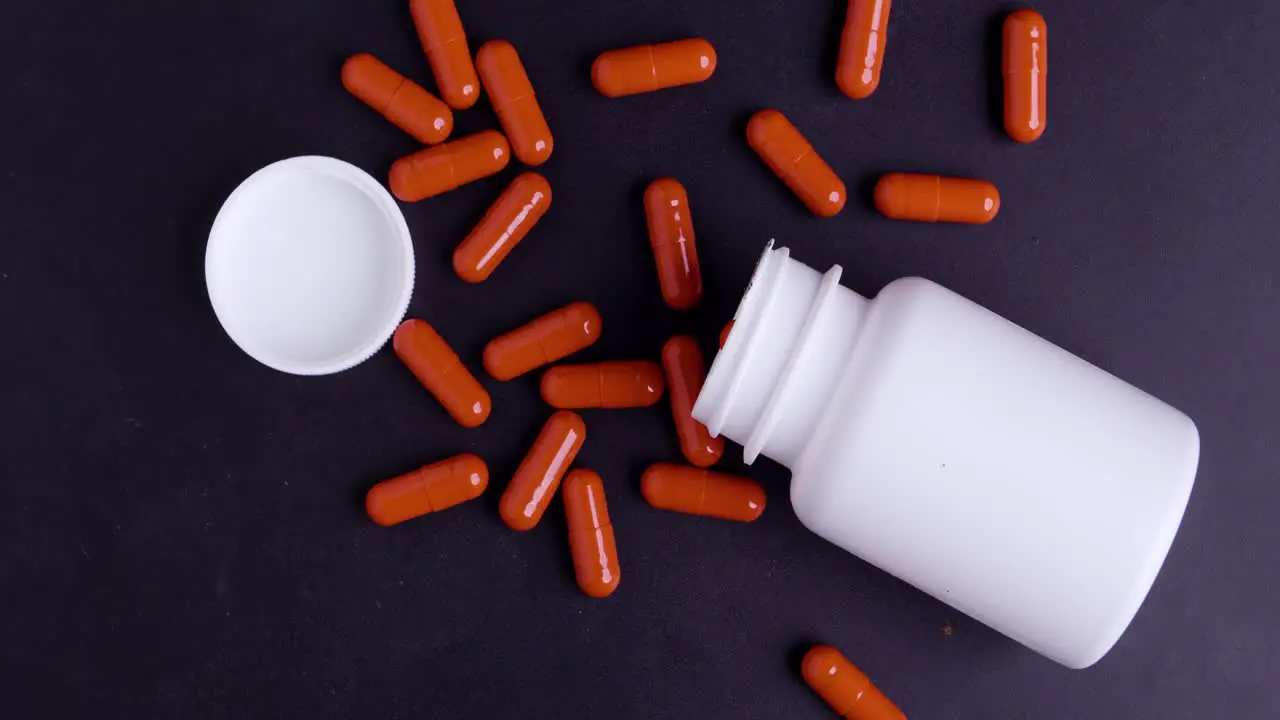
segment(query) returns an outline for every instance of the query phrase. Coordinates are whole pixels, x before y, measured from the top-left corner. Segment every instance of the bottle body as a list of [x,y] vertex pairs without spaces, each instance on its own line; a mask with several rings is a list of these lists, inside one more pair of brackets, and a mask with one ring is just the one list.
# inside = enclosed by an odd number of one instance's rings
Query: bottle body
[[[805,292],[790,310],[783,296],[814,283],[818,273],[785,257],[771,264],[770,250],[758,273],[777,266],[773,282],[759,276],[747,294],[770,291],[773,303],[743,301],[722,368],[714,366],[694,416],[744,444],[781,462],[793,471],[791,496],[798,518],[817,534],[1064,665],[1086,668],[1108,651],[1134,616],[1162,564],[1184,512],[1198,462],[1199,440],[1195,425],[1182,413],[1065,351],[936,284],[916,277],[895,281],[870,302],[823,277],[801,318]],[[773,376],[768,396],[753,419],[752,377],[758,369]],[[770,354],[786,356],[783,371],[768,371]],[[793,342],[780,328],[801,324]],[[724,378],[738,379],[733,393]]]

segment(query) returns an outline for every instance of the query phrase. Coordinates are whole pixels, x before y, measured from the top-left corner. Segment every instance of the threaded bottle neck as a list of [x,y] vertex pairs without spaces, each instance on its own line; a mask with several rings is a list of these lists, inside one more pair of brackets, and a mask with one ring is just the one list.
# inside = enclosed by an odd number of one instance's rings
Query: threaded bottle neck
[[869,300],[838,284],[842,269],[838,264],[824,274],[790,258],[788,248],[775,249],[770,241],[736,314],[728,342],[716,357],[692,414],[714,435],[722,435],[744,446],[744,461],[749,464],[761,453],[792,469],[798,463],[844,373],[861,328]]

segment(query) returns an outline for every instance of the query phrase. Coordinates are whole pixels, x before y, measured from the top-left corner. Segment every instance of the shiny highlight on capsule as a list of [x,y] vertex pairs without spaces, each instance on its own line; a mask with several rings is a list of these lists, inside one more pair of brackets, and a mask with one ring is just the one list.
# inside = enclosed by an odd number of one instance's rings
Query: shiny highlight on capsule
[[765,510],[766,496],[763,487],[751,480],[704,469],[664,463],[658,463],[649,467],[643,475],[641,485],[642,493],[648,503],[658,509],[749,523],[759,518]]
[[923,222],[945,222],[975,224],[985,224],[994,219],[1000,210],[1000,196],[998,190],[989,182],[981,180],[906,173],[890,173],[881,177],[876,186],[874,195],[876,208],[887,218]]
[[839,715],[847,720],[906,720],[906,715],[875,686],[868,677],[837,650],[829,646],[814,646],[803,658],[801,672],[807,685],[816,693]]
[[586,429],[581,417],[570,411],[558,411],[548,420],[501,497],[499,511],[504,523],[513,530],[528,531],[537,525],[585,440]]
[[705,381],[706,371],[701,351],[695,339],[689,336],[675,336],[664,345],[661,358],[666,377],[674,423],[679,437],[682,453],[688,462],[698,467],[708,467],[715,464],[724,454],[724,438],[711,436],[705,425],[692,417],[692,409]]
[[652,182],[646,190],[644,198],[649,238],[654,255],[663,298],[667,305],[674,309],[690,309],[697,305],[702,295],[702,281],[688,197],[684,187],[675,179],[663,178]]
[[557,361],[594,343],[599,337],[601,329],[601,318],[595,307],[588,303],[579,301],[542,316],[523,326],[490,341],[484,349],[483,364],[490,375],[499,380],[510,380],[534,369]]
[[370,54],[363,53],[352,56],[344,63],[341,74],[344,87],[351,94],[376,111],[389,121],[424,144],[435,145],[447,139],[453,127],[453,115],[446,104],[418,85],[398,73]]
[[1009,14],[1003,26],[1003,55],[1002,64],[1004,87],[1004,123],[1007,134],[1020,143],[1031,143],[1043,135],[1047,119],[1047,26],[1042,15],[1031,9],[1022,9]]
[[609,596],[616,590],[620,581],[620,570],[614,532],[608,512],[603,481],[597,473],[584,469],[575,469],[565,478],[562,490],[570,545],[578,585],[589,597],[602,598]]
[[486,130],[457,140],[421,150],[399,159],[392,165],[389,175],[389,186],[395,196],[403,202],[413,202],[454,190],[463,185],[499,172],[506,167],[510,158],[510,147],[502,134],[492,130]]
[[605,408],[612,409],[652,406],[663,396],[665,386],[662,369],[655,363],[647,361],[618,361],[589,364],[562,365],[551,368],[542,377],[540,388],[542,398],[549,406],[565,409]]
[[644,45],[608,51],[597,57],[592,66],[592,83],[602,95],[613,98],[702,82],[711,77],[715,70],[717,62],[716,52],[710,43],[700,38],[650,45]]
[[403,321],[393,336],[393,347],[396,354],[425,388],[437,399],[455,421],[465,427],[475,427],[485,423],[491,411],[491,398],[445,341],[427,322],[417,319]]
[[836,82],[844,94],[853,99],[862,99],[871,95],[876,89],[880,82],[891,4],[891,0],[850,0],[843,32],[837,65]]
[[410,10],[421,43],[426,54],[438,87],[445,101],[453,108],[459,110],[470,108],[479,98],[479,83],[463,27],[454,0],[410,0]]
[[494,40],[484,44],[477,53],[476,64],[484,88],[516,156],[521,162],[531,166],[541,165],[550,157],[554,146],[552,135],[525,69],[515,48],[506,41]]
[[487,487],[489,475],[485,463],[475,455],[463,454],[419,469],[375,485],[366,495],[366,512],[373,521],[382,526],[392,526],[434,512],[440,511],[479,497]]
[[749,145],[765,163],[802,201],[815,215],[831,217],[839,213],[844,206],[847,198],[845,185],[788,119],[777,110],[767,109],[754,114],[747,125],[747,137]]
[[537,173],[524,173],[515,179],[489,209],[481,221],[458,247],[453,256],[453,267],[459,278],[471,283],[478,283],[486,280],[543,216],[549,207],[552,199],[551,189],[547,180]]

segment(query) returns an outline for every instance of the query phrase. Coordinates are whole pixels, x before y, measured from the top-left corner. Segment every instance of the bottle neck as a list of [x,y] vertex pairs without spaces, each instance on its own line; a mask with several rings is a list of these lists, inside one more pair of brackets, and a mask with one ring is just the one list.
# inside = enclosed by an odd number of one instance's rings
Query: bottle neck
[[774,248],[770,241],[734,319],[734,325],[727,342],[714,361],[692,413],[715,436],[723,435],[744,446],[744,461],[750,465],[760,453],[793,470],[801,458],[845,372],[868,309],[869,300],[838,284],[843,269],[836,264],[825,275],[789,257],[788,248]]

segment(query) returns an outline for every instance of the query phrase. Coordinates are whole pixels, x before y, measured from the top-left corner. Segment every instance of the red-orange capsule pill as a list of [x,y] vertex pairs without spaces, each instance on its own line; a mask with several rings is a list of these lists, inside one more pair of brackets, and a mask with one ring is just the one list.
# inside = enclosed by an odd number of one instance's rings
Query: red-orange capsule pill
[[585,440],[586,427],[580,416],[570,411],[558,411],[547,421],[535,442],[520,465],[500,500],[500,516],[511,529],[522,531],[531,529],[536,526],[556,492],[565,473],[569,468]]
[[488,469],[480,457],[470,454],[463,454],[416,470],[378,484],[369,490],[366,497],[366,512],[373,521],[382,526],[390,526],[457,505],[480,496],[488,485]]
[[542,398],[552,407],[569,409],[592,408],[608,408],[612,409],[651,406],[656,403],[664,393],[663,371],[656,363],[645,361],[620,361],[589,364],[555,366],[544,373],[540,386]]
[[734,321],[730,320],[723,328],[719,337],[719,347],[723,348],[725,345],[734,325]]
[[825,701],[839,715],[847,720],[906,720],[905,714],[871,683],[870,679],[838,651],[830,646],[815,646],[805,656],[802,663],[802,674],[807,685]]
[[444,193],[468,183],[501,171],[509,163],[510,149],[505,137],[496,131],[487,130],[463,138],[419,151],[399,159],[392,165],[389,176],[390,188],[397,198],[406,202],[413,202]]
[[680,441],[682,453],[688,462],[699,467],[709,467],[720,459],[724,451],[724,439],[719,437],[712,438],[706,426],[694,419],[690,413],[705,381],[705,364],[696,340],[689,336],[675,336],[667,342],[662,351],[662,362],[666,376],[674,422]]
[[706,81],[713,73],[718,62],[714,47],[704,39],[695,38],[652,45],[644,45],[608,51],[597,57],[592,68],[592,83],[601,94],[610,97],[618,97]]
[[1022,9],[1009,14],[1003,26],[1004,123],[1007,134],[1017,142],[1030,143],[1039,138],[1045,130],[1047,115],[1047,26],[1044,19],[1037,11]]
[[766,496],[763,488],[752,480],[698,468],[657,462],[647,469],[642,478],[642,493],[648,503],[655,508],[677,512],[747,522],[757,520],[765,509]]
[[553,138],[524,67],[515,48],[508,42],[495,40],[485,43],[476,54],[476,65],[484,88],[518,159],[527,165],[536,166],[545,162],[551,155],[553,148]]
[[702,294],[702,283],[695,238],[687,194],[683,186],[673,178],[663,178],[652,182],[647,188],[644,198],[650,243],[654,254],[662,293],[666,304],[673,309],[690,309],[698,303]]
[[457,275],[467,282],[478,283],[488,278],[496,268],[544,215],[551,202],[551,189],[547,180],[537,173],[525,173],[517,177],[490,208],[484,217],[455,251],[452,264]]
[[444,99],[452,108],[460,110],[470,108],[478,100],[480,88],[462,24],[454,0],[410,0],[410,9],[419,38],[426,54],[438,87]]
[[510,380],[538,367],[555,362],[594,343],[598,339],[601,329],[601,318],[594,306],[585,302],[575,302],[540,317],[489,342],[483,353],[483,365],[493,377],[500,380]]
[[747,131],[748,143],[767,165],[804,203],[816,215],[830,217],[840,212],[846,201],[846,189],[844,184],[786,117],[776,110],[768,109],[758,112],[749,120]]
[[409,80],[368,53],[361,53],[350,57],[344,64],[342,71],[342,82],[348,92],[378,112],[395,125],[424,144],[432,145],[445,141],[453,127],[452,113],[446,104],[415,83]]
[[588,595],[595,598],[607,597],[615,591],[621,577],[613,527],[608,514],[603,482],[599,475],[591,470],[575,469],[565,478],[562,492],[568,529],[568,536],[578,585]]
[[880,82],[891,0],[849,0],[837,64],[836,82],[844,94],[853,99],[863,99],[873,94]]
[[995,218],[1000,208],[1000,196],[993,184],[982,180],[903,173],[890,173],[881,177],[876,186],[874,194],[876,208],[887,218],[925,222],[946,222],[984,224]]
[[432,327],[422,320],[411,319],[402,323],[395,333],[393,341],[394,351],[420,382],[444,407],[457,422],[466,427],[475,427],[485,422],[491,411],[490,396],[466,368],[456,354]]

